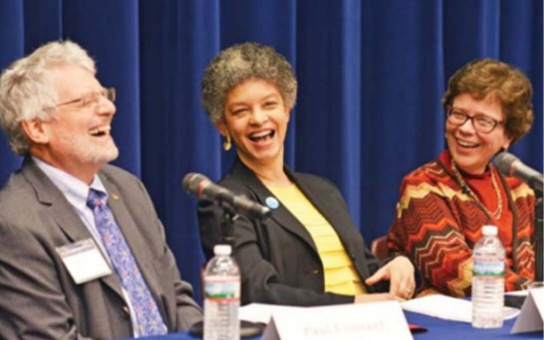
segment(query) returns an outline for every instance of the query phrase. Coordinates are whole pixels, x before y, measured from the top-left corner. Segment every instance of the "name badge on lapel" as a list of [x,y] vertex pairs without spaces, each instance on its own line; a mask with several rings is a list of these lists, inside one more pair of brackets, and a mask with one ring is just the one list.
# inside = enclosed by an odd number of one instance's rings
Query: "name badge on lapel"
[[103,255],[97,247],[93,240],[91,238],[87,239],[56,248],[57,253],[59,254],[65,266],[76,284],[84,283],[105,276],[109,275],[113,272],[105,259]]

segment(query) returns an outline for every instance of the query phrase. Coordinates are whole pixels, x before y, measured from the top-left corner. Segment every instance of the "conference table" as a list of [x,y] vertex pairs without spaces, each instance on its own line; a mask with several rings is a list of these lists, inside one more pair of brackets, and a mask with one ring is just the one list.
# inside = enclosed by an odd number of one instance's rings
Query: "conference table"
[[515,319],[505,320],[503,327],[496,329],[476,329],[472,327],[470,323],[463,322],[449,321],[421,314],[404,311],[404,313],[408,322],[426,328],[427,332],[413,334],[414,339],[453,339],[458,340],[479,339],[543,339],[543,331],[537,332],[514,334],[509,334],[515,322]]
[[[413,334],[414,339],[453,339],[458,340],[479,339],[543,339],[543,331],[517,334],[509,334],[515,322],[516,319],[506,320],[502,328],[494,329],[474,329],[469,323],[449,321],[416,313],[404,311],[407,322],[428,329],[424,332]],[[145,339],[171,340],[202,339],[191,335],[187,331],[178,333],[155,337],[146,337]],[[250,340],[257,340],[261,337],[255,337],[253,338],[243,338]]]

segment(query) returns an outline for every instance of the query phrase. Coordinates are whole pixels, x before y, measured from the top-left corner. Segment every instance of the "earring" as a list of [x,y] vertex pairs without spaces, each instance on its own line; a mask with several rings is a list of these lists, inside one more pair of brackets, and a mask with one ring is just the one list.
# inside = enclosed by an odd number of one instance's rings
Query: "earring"
[[231,139],[229,135],[226,135],[225,137],[225,141],[223,143],[223,148],[225,151],[229,151],[230,150],[232,146],[231,141]]

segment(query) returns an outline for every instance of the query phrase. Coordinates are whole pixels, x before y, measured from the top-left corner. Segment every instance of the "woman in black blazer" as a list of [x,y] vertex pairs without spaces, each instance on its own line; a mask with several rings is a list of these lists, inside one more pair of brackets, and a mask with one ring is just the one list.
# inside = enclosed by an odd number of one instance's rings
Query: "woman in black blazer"
[[[242,304],[255,302],[288,305],[309,306],[410,298],[415,290],[414,267],[406,257],[400,256],[380,263],[365,246],[363,239],[350,218],[346,204],[337,187],[328,180],[312,175],[293,172],[283,163],[284,143],[291,110],[295,103],[297,84],[291,65],[272,48],[255,43],[245,43],[223,50],[205,70],[202,86],[202,102],[213,123],[225,138],[224,147],[227,151],[234,142],[237,152],[237,158],[230,172],[221,180],[220,185],[271,208],[273,216],[265,222],[255,221],[240,216],[234,223],[234,252],[242,273]],[[351,295],[337,292],[327,284],[325,268],[329,268],[322,256],[325,242],[317,241],[308,221],[300,222],[308,216],[320,216],[327,227],[329,237],[337,239],[345,268],[349,268],[348,284],[357,292]],[[200,231],[204,251],[209,259],[213,254],[213,246],[221,241],[220,222],[223,210],[215,204],[203,201],[198,207]],[[278,193],[283,189],[294,190],[299,194],[296,199],[280,198],[271,191]],[[287,208],[283,202],[290,202]]]

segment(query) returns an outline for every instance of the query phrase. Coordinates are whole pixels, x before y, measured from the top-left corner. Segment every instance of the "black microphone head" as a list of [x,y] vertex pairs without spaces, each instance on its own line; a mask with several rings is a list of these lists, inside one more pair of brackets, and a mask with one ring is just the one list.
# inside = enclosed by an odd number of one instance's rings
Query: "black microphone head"
[[516,157],[516,156],[510,153],[506,152],[500,152],[494,159],[493,163],[501,173],[508,175],[511,175],[512,170],[512,166],[515,162],[520,160]]
[[202,182],[206,181],[210,181],[207,177],[201,174],[197,173],[188,173],[184,178],[182,182],[183,187],[185,191],[189,194],[198,196],[200,195],[199,190],[199,188]]
[[262,214],[260,218],[263,222],[264,221],[271,217],[272,213],[272,212],[268,207],[264,206],[263,205],[263,209]]

